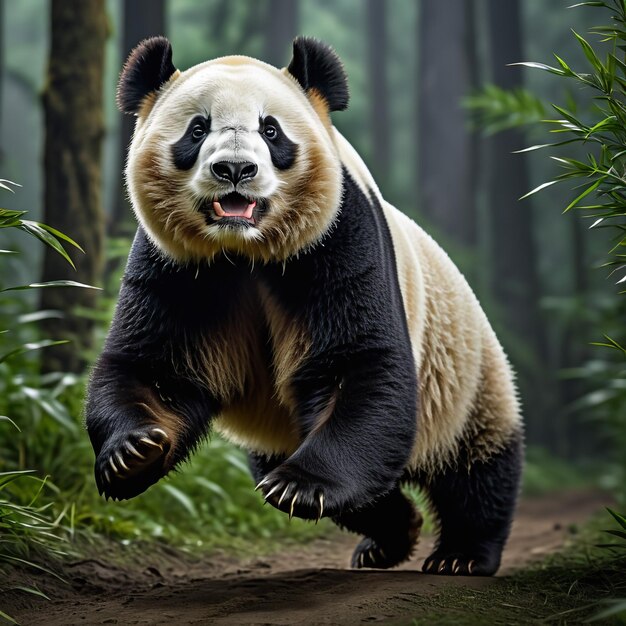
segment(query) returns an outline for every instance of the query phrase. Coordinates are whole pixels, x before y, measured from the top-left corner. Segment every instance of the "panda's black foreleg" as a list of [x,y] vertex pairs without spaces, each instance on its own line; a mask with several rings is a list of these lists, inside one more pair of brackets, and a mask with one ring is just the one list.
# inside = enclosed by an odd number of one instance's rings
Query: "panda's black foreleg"
[[96,456],[94,472],[99,492],[107,498],[128,499],[140,494],[164,476],[190,453],[207,430],[216,408],[204,391],[188,381],[171,379],[164,370],[163,376],[155,377],[154,363],[149,366],[138,361],[128,361],[120,356],[105,352],[101,356],[91,376],[86,407],[86,425]]
[[423,520],[413,503],[403,494],[399,486],[395,488],[371,504],[358,510],[344,512],[332,518],[337,525],[347,530],[364,535],[353,554],[350,565],[354,568],[379,568],[384,569],[393,567],[408,559],[417,543]]
[[311,365],[295,382],[295,395],[300,399],[298,417],[303,434],[302,443],[293,454],[261,480],[258,486],[269,503],[288,514],[305,519],[317,519],[323,516],[333,517],[347,511],[364,507],[395,487],[402,475],[414,442],[416,405],[415,394],[410,392],[411,381],[403,371],[399,371],[391,353],[378,352],[372,354],[356,355],[350,366],[336,376],[329,376],[327,367]]
[[423,571],[430,574],[457,575],[493,575],[499,567],[503,549],[509,533],[518,493],[522,466],[522,434],[516,434],[506,446],[486,460],[473,462],[468,469],[460,459],[457,468],[446,467],[443,471],[430,475],[415,476],[426,491],[439,521],[440,533],[435,551],[424,561]]

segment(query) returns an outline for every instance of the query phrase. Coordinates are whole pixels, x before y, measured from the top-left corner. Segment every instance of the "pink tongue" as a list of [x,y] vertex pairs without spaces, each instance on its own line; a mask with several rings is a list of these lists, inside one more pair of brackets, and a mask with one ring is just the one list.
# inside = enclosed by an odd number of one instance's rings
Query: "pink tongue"
[[215,201],[213,203],[213,208],[217,216],[222,217],[227,216],[251,218],[253,210],[256,205],[256,201],[249,203],[243,198],[224,197],[221,202]]

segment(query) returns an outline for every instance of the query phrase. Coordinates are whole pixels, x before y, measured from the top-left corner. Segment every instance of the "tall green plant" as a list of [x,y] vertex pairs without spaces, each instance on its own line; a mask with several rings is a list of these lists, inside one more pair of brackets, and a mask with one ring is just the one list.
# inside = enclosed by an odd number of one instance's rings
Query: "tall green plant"
[[[572,32],[584,54],[586,66],[581,70],[574,70],[567,61],[555,54],[556,65],[531,62],[522,62],[515,64],[551,73],[580,88],[588,97],[588,104],[581,115],[573,104],[551,104],[558,117],[541,121],[549,126],[558,140],[531,146],[519,152],[558,149],[550,157],[561,167],[561,173],[530,191],[524,198],[558,183],[568,183],[575,190],[564,206],[564,212],[575,210],[591,221],[590,229],[605,229],[612,242],[603,267],[608,269],[618,287],[619,294],[626,295],[626,148],[626,0],[580,2],[577,6],[600,8],[606,12],[608,25],[593,27],[590,32],[599,40],[593,44],[578,33]],[[594,383],[596,389],[580,400],[579,407],[601,418],[612,427],[619,469],[616,473],[616,491],[626,498],[626,365],[622,359],[617,361],[597,359],[580,369],[586,379]],[[477,118],[493,131],[534,120],[544,107],[540,100],[527,93],[509,93],[492,88],[467,102]],[[606,335],[597,345],[617,351],[622,357],[626,356],[623,302],[617,305],[621,315],[617,338]],[[626,599],[616,599],[595,619],[602,619],[626,610]],[[619,528],[607,532],[626,542],[626,517],[610,510]],[[572,157],[572,147],[587,154]]]
[[[89,287],[78,282],[65,280],[23,285],[0,285],[0,429],[7,429],[7,434],[3,433],[0,458],[0,565],[25,565],[55,575],[52,571],[34,562],[31,553],[44,550],[48,555],[62,553],[64,536],[58,532],[65,512],[54,516],[51,510],[51,503],[41,506],[36,503],[48,480],[33,475],[33,471],[20,466],[26,462],[24,450],[11,450],[16,439],[8,429],[20,431],[19,416],[31,413],[34,417],[45,415],[69,425],[71,421],[67,412],[56,396],[68,381],[61,375],[51,389],[42,385],[42,377],[38,376],[35,363],[29,357],[29,353],[63,342],[46,339],[24,340],[25,334],[19,326],[40,320],[45,313],[14,315],[15,303],[11,297],[14,292],[51,287]],[[53,249],[73,265],[64,244],[80,248],[73,240],[50,226],[23,218],[26,212],[0,208],[0,229],[16,229],[34,237]],[[10,191],[14,183],[1,179],[0,188]],[[1,249],[0,256],[15,255],[17,251]],[[37,589],[21,588],[28,592],[42,595]],[[9,621],[14,620],[0,610],[0,616]]]

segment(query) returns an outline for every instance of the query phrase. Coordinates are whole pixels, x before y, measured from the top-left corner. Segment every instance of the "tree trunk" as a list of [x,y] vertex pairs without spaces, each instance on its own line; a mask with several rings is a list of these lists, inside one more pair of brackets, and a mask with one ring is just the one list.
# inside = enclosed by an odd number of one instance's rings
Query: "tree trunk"
[[[44,165],[45,169],[44,221],[72,237],[86,250],[85,256],[73,254],[76,272],[54,251],[46,247],[42,280],[71,279],[94,285],[101,283],[104,233],[104,221],[101,200],[101,146],[104,132],[103,115],[103,77],[105,42],[107,35],[107,21],[104,0],[51,0],[51,41],[46,86],[43,96],[45,123]],[[42,325],[46,338],[69,339],[70,343],[42,352],[43,371],[80,371],[84,363],[84,351],[92,345],[93,322],[72,312],[77,308],[94,308],[97,293],[93,290],[72,288],[42,289],[41,308],[60,311],[65,318],[45,321]]]
[[[512,153],[526,144],[523,134],[515,129],[499,133],[488,140],[489,162],[488,193],[490,236],[490,250],[491,290],[504,313],[504,323],[510,337],[527,351],[528,357],[525,368],[518,373],[526,408],[529,442],[553,444],[552,422],[542,414],[546,402],[539,390],[546,386],[540,370],[544,359],[545,342],[539,307],[540,292],[536,263],[537,258],[533,236],[533,215],[530,203],[518,202],[519,198],[530,190],[530,182],[525,158]],[[523,86],[522,72],[518,69],[506,66],[523,59],[520,0],[488,0],[490,60],[493,83],[508,90]]]
[[[123,3],[123,20],[121,50],[121,61],[125,61],[132,49],[142,40],[151,36],[164,35],[166,31],[166,25],[165,0],[128,0]],[[130,235],[136,227],[135,222],[131,218],[131,210],[127,195],[125,183],[121,174],[118,191],[108,223],[107,231],[110,236]],[[135,124],[134,116],[120,114],[119,153],[118,172],[122,173],[125,167],[128,150]]]
[[299,4],[297,0],[269,0],[266,18],[266,32],[264,61],[278,67],[283,67],[288,64],[290,57],[290,46],[293,39],[298,33],[299,23]]
[[475,142],[468,131],[462,99],[472,88],[475,69],[473,2],[466,0],[422,0],[420,4],[419,23],[418,132],[418,185],[420,196],[419,211],[441,232],[460,244],[472,246],[476,240],[475,178],[473,168],[475,161]]
[[375,179],[379,180],[379,184],[383,186],[388,182],[390,155],[390,139],[389,104],[386,66],[387,62],[387,31],[386,8],[385,0],[367,0],[367,28],[369,81],[371,110],[370,108],[372,135],[372,167]]

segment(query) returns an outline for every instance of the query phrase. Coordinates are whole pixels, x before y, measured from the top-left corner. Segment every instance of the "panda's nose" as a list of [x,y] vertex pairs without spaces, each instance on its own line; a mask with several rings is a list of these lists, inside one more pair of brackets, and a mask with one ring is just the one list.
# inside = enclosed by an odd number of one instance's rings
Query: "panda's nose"
[[211,164],[211,169],[216,178],[229,181],[236,185],[241,181],[254,178],[257,173],[258,169],[256,164],[249,162],[236,162],[222,161]]

